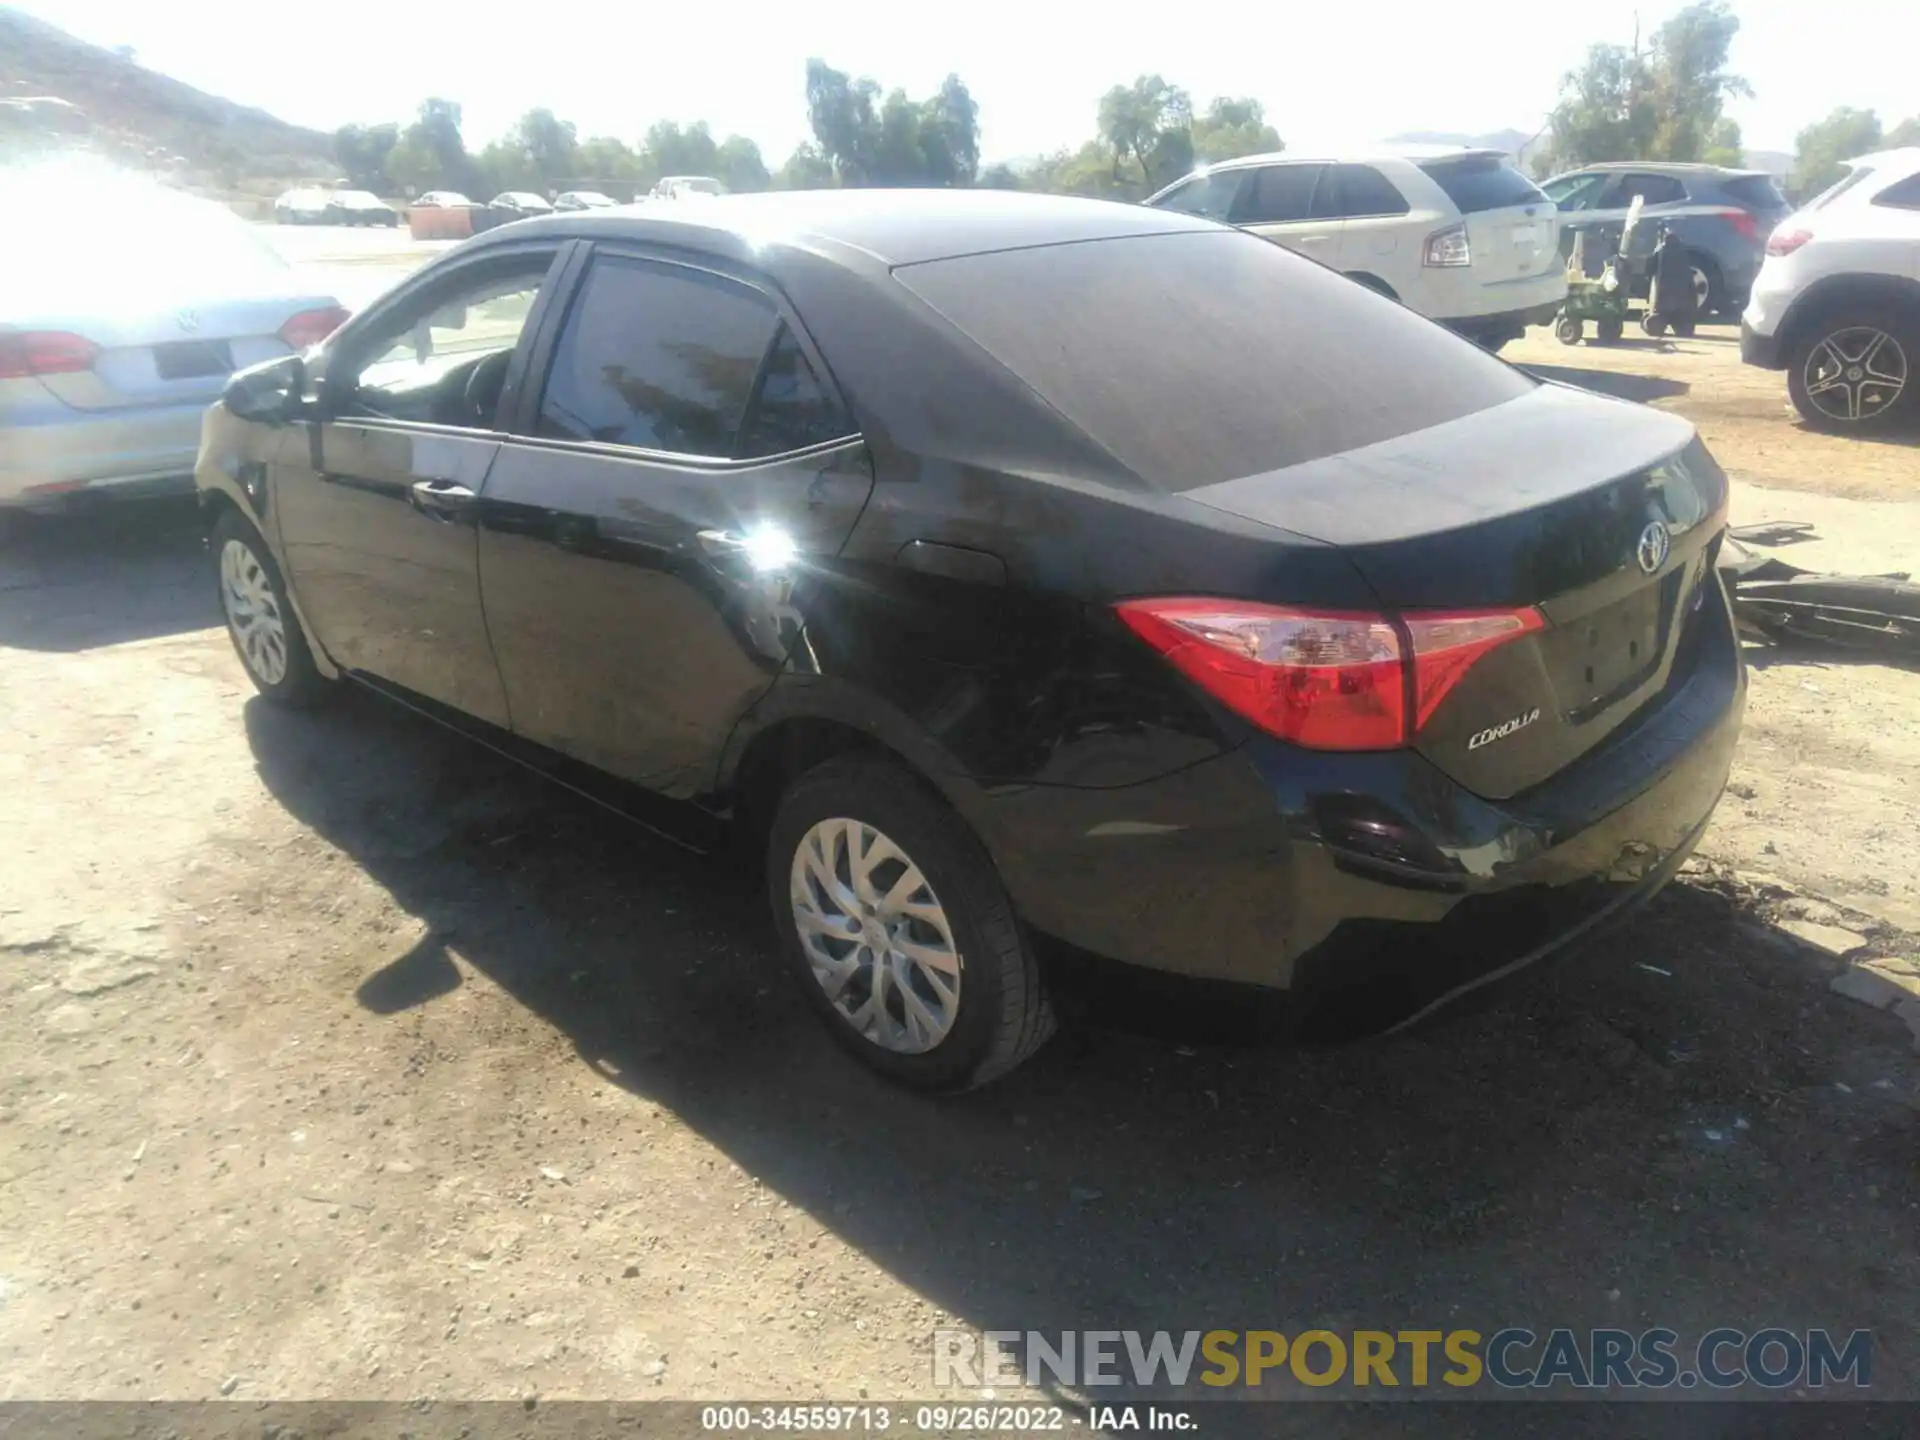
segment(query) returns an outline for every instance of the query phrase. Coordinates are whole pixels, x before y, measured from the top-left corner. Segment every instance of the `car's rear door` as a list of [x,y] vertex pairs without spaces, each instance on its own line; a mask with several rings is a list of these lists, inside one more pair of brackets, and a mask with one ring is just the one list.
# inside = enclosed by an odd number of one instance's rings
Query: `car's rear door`
[[480,570],[487,622],[518,735],[676,799],[710,789],[722,746],[736,721],[788,663],[804,664],[808,605],[873,487],[869,457],[799,321],[773,287],[758,277],[608,244],[597,249],[534,364],[544,383],[528,390],[516,429],[492,468],[481,507]]
[[309,463],[276,466],[272,499],[283,553],[303,615],[334,662],[503,727],[509,719],[480,608],[474,506],[501,444],[496,421],[503,395],[514,396],[538,315],[570,245],[557,241],[491,249],[430,273],[344,331],[323,362]]
[[1410,234],[1408,200],[1383,172],[1373,165],[1344,163],[1330,166],[1316,188],[1313,209],[1316,217],[1336,218],[1341,224],[1336,267],[1350,275],[1377,280],[1402,297],[1418,282],[1421,236]]
[[1334,216],[1316,215],[1314,200],[1316,187],[1331,167],[1321,162],[1284,162],[1252,168],[1239,188],[1229,217],[1230,223],[1329,265],[1337,265],[1344,221]]

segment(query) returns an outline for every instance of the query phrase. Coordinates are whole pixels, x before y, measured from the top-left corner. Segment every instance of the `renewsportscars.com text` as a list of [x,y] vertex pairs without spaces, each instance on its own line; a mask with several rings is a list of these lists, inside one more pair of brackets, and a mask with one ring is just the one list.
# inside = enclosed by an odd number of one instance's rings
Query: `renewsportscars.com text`
[[934,1331],[933,1380],[936,1386],[967,1388],[1047,1384],[1179,1389],[1193,1383],[1211,1387],[1444,1387],[1456,1391],[1488,1386],[1511,1390],[1780,1389],[1866,1388],[1871,1384],[1872,1332],[1717,1328],[1687,1342],[1673,1329],[1533,1329],[1511,1326],[1487,1333],[1464,1329],[1250,1331]]

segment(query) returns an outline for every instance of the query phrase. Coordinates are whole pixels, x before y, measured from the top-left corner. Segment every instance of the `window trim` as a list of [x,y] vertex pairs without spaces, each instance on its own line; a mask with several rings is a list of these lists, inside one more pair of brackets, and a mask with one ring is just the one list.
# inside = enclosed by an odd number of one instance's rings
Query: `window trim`
[[[714,257],[631,240],[582,241],[528,365],[527,379],[504,429],[516,445],[726,473],[757,469],[866,440],[857,415],[798,314],[769,277]],[[585,284],[593,262],[601,257],[632,260],[722,280],[757,293],[772,309],[776,323],[760,359],[741,424],[757,401],[780,325],[784,323],[796,339],[815,376],[851,426],[846,436],[770,455],[747,458],[712,456],[642,447],[617,442],[567,440],[535,433],[560,336]]]
[[[421,270],[372,306],[351,318],[328,344],[315,382],[318,404],[314,417],[321,425],[346,423],[418,433],[498,437],[506,433],[520,401],[534,345],[549,319],[556,298],[567,290],[571,270],[578,259],[578,242],[570,238],[558,241],[529,241],[489,247],[472,255]],[[422,296],[435,297],[470,282],[476,271],[492,269],[510,259],[534,256],[548,254],[548,269],[538,282],[538,293],[514,348],[490,429],[475,429],[379,416],[355,416],[337,410],[329,381],[339,363],[357,364],[366,358],[359,349],[396,314],[405,314]]]

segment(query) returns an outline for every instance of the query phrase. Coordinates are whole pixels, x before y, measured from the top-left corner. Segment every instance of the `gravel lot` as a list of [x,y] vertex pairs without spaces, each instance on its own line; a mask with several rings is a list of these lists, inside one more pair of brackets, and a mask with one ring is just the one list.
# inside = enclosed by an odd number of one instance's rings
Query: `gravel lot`
[[[1411,1036],[1322,1051],[1194,1045],[1183,1021],[1078,1029],[998,1088],[940,1103],[889,1090],[841,1058],[773,968],[756,900],[732,872],[671,850],[413,718],[351,695],[322,715],[285,716],[254,699],[222,633],[188,511],[141,511],[25,528],[0,548],[0,1053],[0,1398],[928,1397],[931,1328],[1472,1326],[1871,1327],[1876,1391],[1920,1398],[1920,1059],[1907,1021],[1829,989],[1841,967],[1782,927],[1845,926],[1873,956],[1920,960],[1920,674],[1820,655],[1759,653],[1734,788],[1685,880],[1609,942],[1539,969],[1487,1007]],[[1920,569],[1920,450],[1811,436],[1788,420],[1780,377],[1741,370],[1726,330],[1687,343],[1570,350],[1533,339],[1510,353],[1694,417],[1739,483],[1735,519],[1814,519],[1822,538],[1791,558],[1832,569]],[[1334,1434],[1448,1432],[1446,1414],[1343,1415]],[[411,258],[311,252],[303,260],[397,275]]]

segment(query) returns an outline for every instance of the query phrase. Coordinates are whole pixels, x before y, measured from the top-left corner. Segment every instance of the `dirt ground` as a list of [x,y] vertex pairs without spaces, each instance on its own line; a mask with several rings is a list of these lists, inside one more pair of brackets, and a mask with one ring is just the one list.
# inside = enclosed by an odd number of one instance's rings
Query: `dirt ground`
[[[1755,652],[1749,718],[1731,792],[1687,877],[1609,941],[1539,968],[1488,1006],[1413,1035],[1334,1049],[1229,1048],[1100,1028],[1071,1031],[1005,1084],[955,1101],[916,1099],[869,1078],[838,1053],[772,966],[758,902],[727,869],[680,854],[407,715],[351,695],[320,715],[287,716],[254,699],[218,622],[189,512],[146,512],[28,528],[0,557],[0,1398],[930,1397],[930,1332],[937,1324],[1016,1329],[1568,1325],[1872,1328],[1875,1391],[1920,1397],[1920,1063],[1903,1019],[1829,990],[1838,967],[1780,927],[1843,924],[1881,957],[1920,957],[1920,674],[1820,655]],[[1738,484],[1735,519],[1805,518],[1821,535],[1788,558],[1840,569],[1920,569],[1920,449],[1827,440],[1789,422],[1780,377],[1740,369],[1725,332],[1680,345],[1569,349],[1531,340],[1511,358],[1604,376],[1697,420]],[[1401,1413],[1315,1433],[1446,1433],[1453,1421]]]

